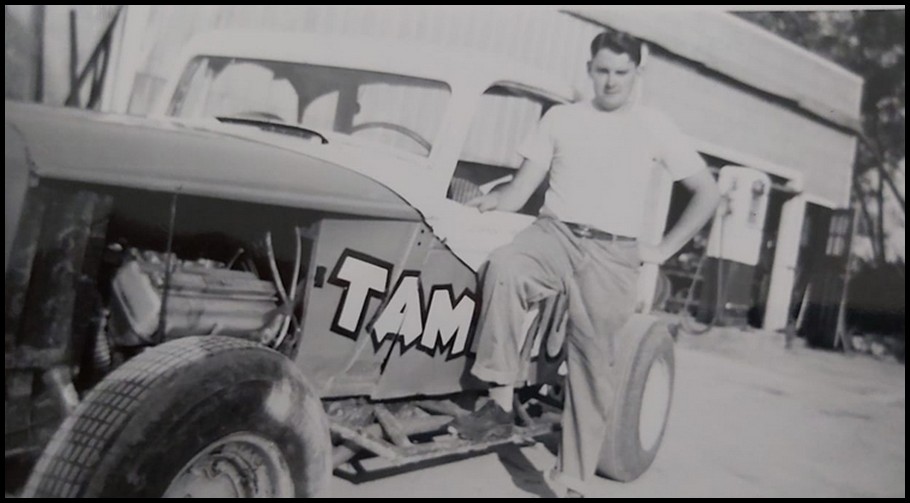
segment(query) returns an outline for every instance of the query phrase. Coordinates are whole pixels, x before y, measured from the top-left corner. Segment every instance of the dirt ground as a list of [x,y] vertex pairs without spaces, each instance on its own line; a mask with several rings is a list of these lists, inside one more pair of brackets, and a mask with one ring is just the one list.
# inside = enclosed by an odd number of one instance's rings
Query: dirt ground
[[[639,480],[625,484],[599,479],[588,486],[590,497],[905,497],[905,365],[892,359],[880,360],[867,355],[850,355],[807,348],[799,340],[786,350],[783,334],[717,328],[701,336],[682,335],[676,347],[676,383],[668,427],[661,450],[651,468]],[[429,467],[420,467],[368,481],[333,478],[333,497],[552,497],[540,473],[551,466],[555,458],[544,442],[522,448],[508,447],[487,454]]]

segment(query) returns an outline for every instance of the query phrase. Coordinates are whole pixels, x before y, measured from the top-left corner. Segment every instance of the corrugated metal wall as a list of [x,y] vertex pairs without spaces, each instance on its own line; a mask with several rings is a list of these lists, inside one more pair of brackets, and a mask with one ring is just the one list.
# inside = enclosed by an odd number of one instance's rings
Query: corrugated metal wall
[[38,54],[40,45],[35,32],[36,18],[38,14],[36,6],[6,6],[5,7],[5,99],[28,101],[36,100],[36,88],[38,77]]
[[[135,113],[144,111],[172,69],[175,57],[193,34],[215,28],[259,29],[409,40],[417,44],[429,44],[480,51],[533,65],[560,75],[587,91],[588,84],[584,72],[590,40],[601,29],[596,25],[550,8],[512,7],[489,8],[444,6],[360,7],[324,6],[162,6],[151,8],[140,56],[142,60],[130,107]],[[801,171],[806,175],[805,190],[846,206],[855,143],[852,137],[775,103],[768,102],[742,89],[700,74],[696,70],[665,58],[654,57],[646,70],[645,99],[668,113],[691,136]],[[679,32],[699,36],[698,26],[680,25]]]
[[[40,101],[54,105],[62,105],[70,91],[70,11],[76,12],[77,65],[79,69],[85,64],[104,29],[115,13],[117,6],[105,5],[9,5],[5,7],[6,19],[6,66],[7,98],[21,100],[34,100],[40,95]],[[38,53],[43,45],[43,50],[40,58]],[[39,61],[42,65],[39,79]]]
[[789,109],[733,87],[721,81],[707,78],[692,68],[666,58],[654,57],[645,74],[644,99],[667,113],[688,135],[760,158],[782,166],[795,168],[805,175],[804,186],[807,192],[829,199],[841,206],[848,206],[848,195],[855,145],[853,136],[832,128]]
[[567,9],[585,18],[624,30],[650,41],[686,58],[697,62],[740,81],[773,94],[797,101],[815,112],[830,118],[858,121],[862,94],[863,78],[803,48],[729,13],[707,10],[664,9],[660,11],[580,6]]
[[44,85],[44,102],[61,106],[70,92],[69,72],[70,58],[70,30],[69,14],[72,9],[76,14],[77,56],[77,69],[81,70],[90,56],[98,41],[117,9],[117,5],[49,5],[45,7],[46,16],[45,20]]
[[159,6],[151,10],[140,56],[143,60],[140,80],[137,84],[140,95],[135,96],[130,106],[133,111],[144,111],[165,75],[169,74],[173,60],[193,34],[206,30],[226,28],[275,30],[279,31],[412,40],[415,44],[428,44],[479,51],[501,56],[571,76],[575,82],[583,77],[588,45],[598,29],[595,25],[575,19],[550,8],[472,8],[449,6],[382,7],[376,6],[349,7],[339,6],[193,6]]

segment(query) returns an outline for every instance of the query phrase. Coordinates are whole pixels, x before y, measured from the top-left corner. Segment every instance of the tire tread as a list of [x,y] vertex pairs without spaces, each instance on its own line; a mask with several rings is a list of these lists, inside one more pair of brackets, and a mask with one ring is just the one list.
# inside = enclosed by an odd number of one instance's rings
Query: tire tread
[[148,349],[113,372],[98,384],[84,399],[73,414],[66,419],[54,435],[36,465],[23,491],[25,497],[79,497],[107,449],[130,419],[133,412],[160,381],[182,368],[214,355],[229,351],[261,347],[254,343],[229,337],[188,337],[163,345]]

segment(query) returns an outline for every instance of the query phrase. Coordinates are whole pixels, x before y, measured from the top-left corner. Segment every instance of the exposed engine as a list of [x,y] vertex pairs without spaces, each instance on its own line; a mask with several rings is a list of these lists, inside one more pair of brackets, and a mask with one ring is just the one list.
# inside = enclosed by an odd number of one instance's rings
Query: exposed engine
[[287,315],[279,314],[276,286],[271,282],[259,279],[254,273],[229,269],[223,264],[207,260],[184,261],[171,257],[171,275],[166,275],[166,255],[155,252],[131,250],[131,257],[117,271],[113,280],[109,321],[107,335],[113,345],[121,347],[143,346],[189,335],[230,335],[267,343],[275,339],[284,324]]

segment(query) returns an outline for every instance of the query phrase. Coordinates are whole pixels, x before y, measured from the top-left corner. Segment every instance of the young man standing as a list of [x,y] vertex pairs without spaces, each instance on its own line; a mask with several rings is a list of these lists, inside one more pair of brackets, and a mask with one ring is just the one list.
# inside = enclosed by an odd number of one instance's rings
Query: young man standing
[[[456,421],[455,428],[465,437],[478,438],[512,426],[513,385],[520,369],[521,330],[528,307],[544,298],[561,292],[567,294],[569,314],[566,348],[568,369],[559,462],[553,474],[559,483],[580,492],[582,483],[594,476],[605,430],[605,418],[615,393],[613,337],[634,312],[638,271],[642,262],[660,263],[677,252],[713,216],[719,197],[715,182],[699,155],[665,116],[636,102],[633,91],[640,72],[642,42],[624,33],[604,32],[593,39],[588,70],[596,94],[592,100],[554,107],[543,116],[536,130],[518,150],[525,160],[511,182],[467,203],[481,210],[518,211],[549,172],[549,187],[539,219],[510,244],[492,253],[483,278],[483,301],[478,334],[477,357],[471,373],[492,384],[491,401],[477,412]],[[694,194],[678,222],[656,246],[639,242],[652,169],[665,169]]]

